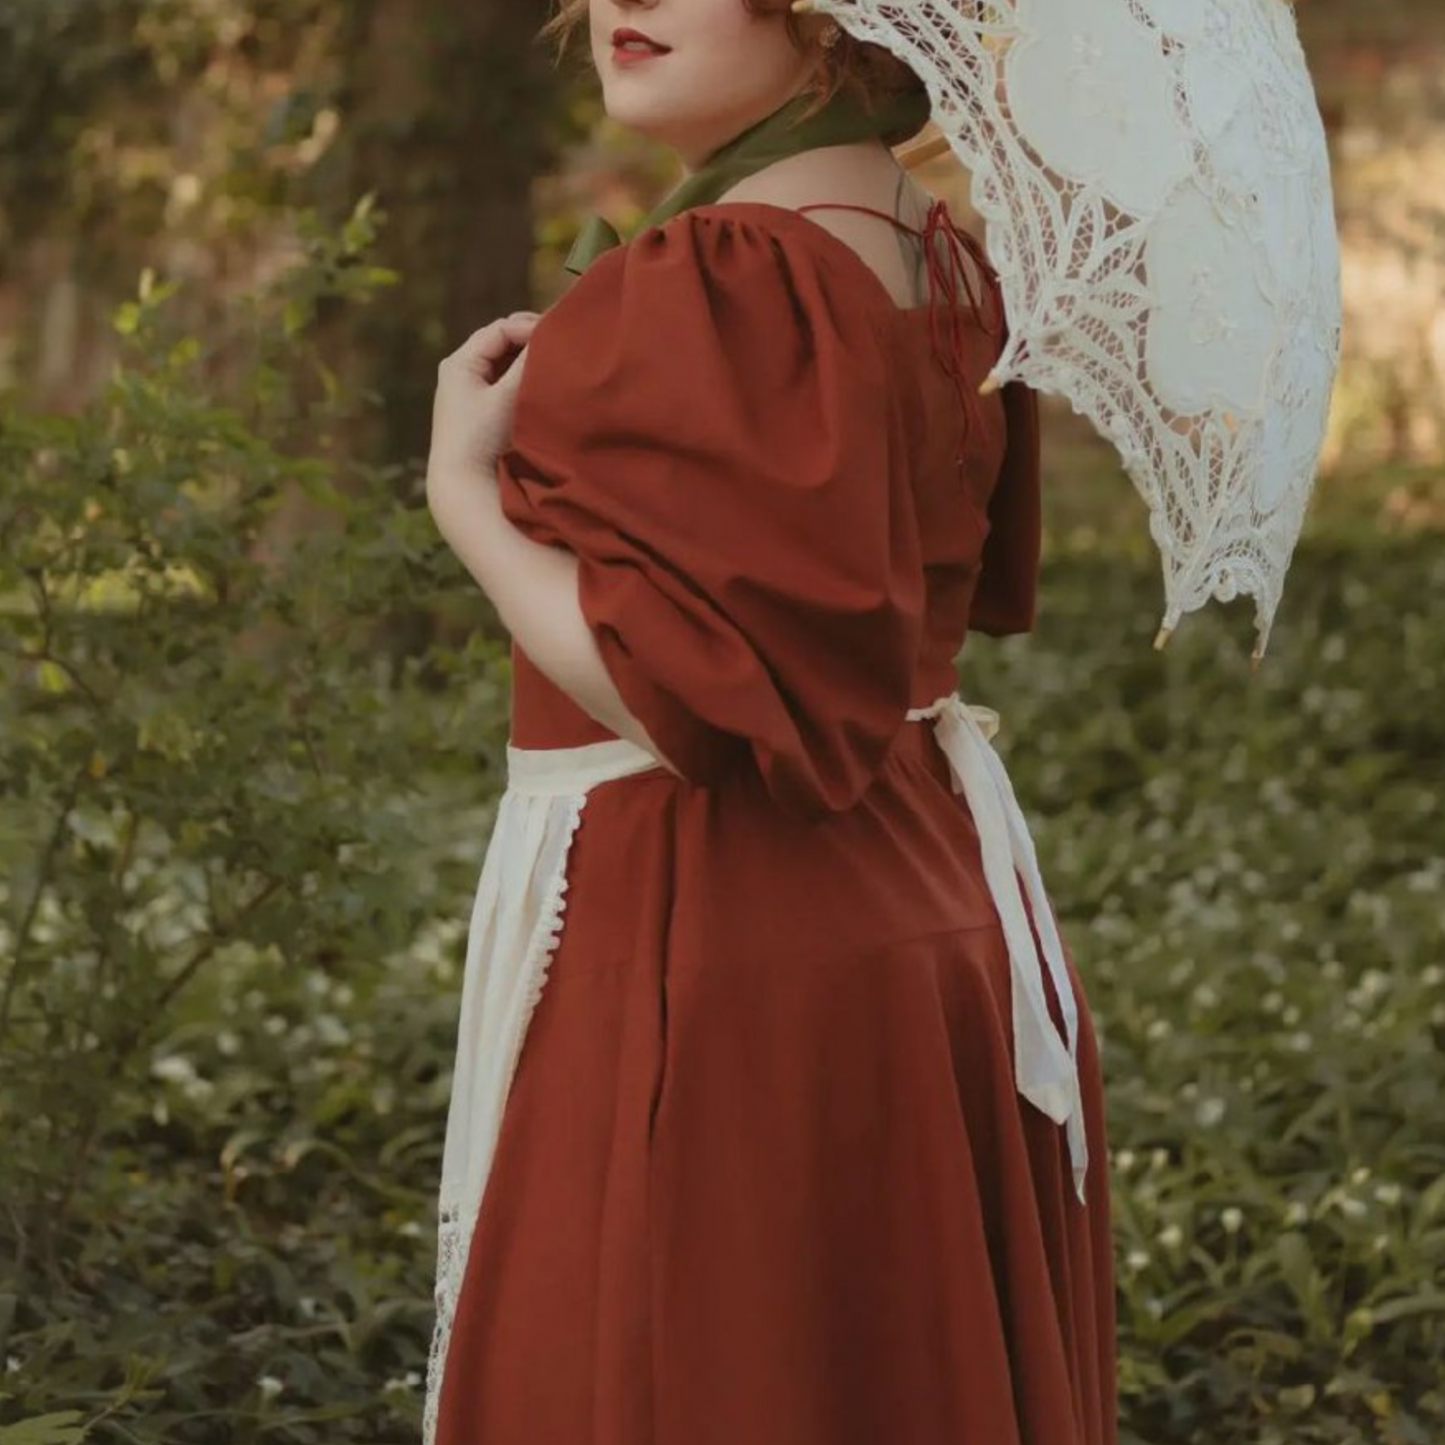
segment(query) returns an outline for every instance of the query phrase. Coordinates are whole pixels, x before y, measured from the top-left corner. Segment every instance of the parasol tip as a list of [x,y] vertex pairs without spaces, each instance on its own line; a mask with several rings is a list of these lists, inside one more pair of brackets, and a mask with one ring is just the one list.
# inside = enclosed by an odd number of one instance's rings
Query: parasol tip
[[1173,634],[1174,630],[1171,626],[1161,626],[1154,640],[1153,646],[1155,650],[1163,650]]
[[991,371],[979,388],[979,395],[984,396],[991,395],[1000,390],[1003,383],[996,371]]

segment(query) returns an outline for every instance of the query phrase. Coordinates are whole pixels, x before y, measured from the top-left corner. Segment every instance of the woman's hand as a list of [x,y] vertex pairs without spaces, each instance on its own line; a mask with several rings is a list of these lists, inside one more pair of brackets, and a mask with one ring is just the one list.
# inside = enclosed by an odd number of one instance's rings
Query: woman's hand
[[494,473],[497,458],[509,446],[517,391],[525,363],[525,348],[540,317],[536,312],[514,312],[476,331],[439,364],[427,472],[428,499],[435,499],[436,492],[448,483],[463,482]]

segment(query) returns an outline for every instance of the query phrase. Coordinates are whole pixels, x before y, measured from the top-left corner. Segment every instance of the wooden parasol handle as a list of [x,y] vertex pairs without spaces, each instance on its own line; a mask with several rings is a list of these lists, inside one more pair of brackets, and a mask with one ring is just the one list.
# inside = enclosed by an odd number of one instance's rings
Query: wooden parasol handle
[[950,148],[947,137],[940,133],[920,140],[915,140],[906,144],[895,151],[896,158],[905,169],[912,170],[932,159],[949,152]]

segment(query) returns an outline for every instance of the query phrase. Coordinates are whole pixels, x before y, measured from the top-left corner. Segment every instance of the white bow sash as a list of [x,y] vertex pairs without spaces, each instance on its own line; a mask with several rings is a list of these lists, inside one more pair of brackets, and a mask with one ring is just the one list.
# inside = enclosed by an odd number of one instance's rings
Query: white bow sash
[[[1088,1153],[1077,1059],[1078,1010],[1055,920],[1044,887],[1032,839],[1003,762],[989,741],[999,729],[999,713],[949,694],[925,708],[909,710],[909,720],[936,719],[935,731],[950,766],[954,789],[966,798],[978,832],[986,881],[1000,916],[1011,965],[1012,1020],[1017,1090],[1057,1124],[1065,1124],[1076,1195],[1084,1203]],[[1067,1028],[1067,1048],[1059,1036],[1049,1012],[1038,951],[1020,890],[1021,873]]]

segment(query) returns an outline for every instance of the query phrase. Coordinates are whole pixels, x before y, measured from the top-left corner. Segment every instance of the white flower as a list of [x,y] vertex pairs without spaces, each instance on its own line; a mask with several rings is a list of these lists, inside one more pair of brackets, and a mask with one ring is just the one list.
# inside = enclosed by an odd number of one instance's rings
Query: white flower
[[1231,1235],[1237,1233],[1243,1224],[1243,1215],[1241,1210],[1231,1205],[1223,1210],[1220,1217],[1223,1228]]
[[1170,1250],[1176,1248],[1183,1242],[1183,1234],[1179,1225],[1171,1223],[1162,1230],[1158,1237],[1159,1243]]
[[1299,1201],[1291,1201],[1285,1212],[1285,1221],[1287,1225],[1296,1226],[1304,1223],[1308,1217],[1308,1211],[1305,1205]]
[[270,1375],[262,1375],[256,1383],[264,1399],[272,1399],[282,1393],[284,1386],[282,1380]]
[[322,1043],[332,1046],[344,1045],[350,1042],[352,1036],[350,1030],[335,1014],[324,1013],[317,1016],[315,1023],[316,1034]]
[[1224,1117],[1226,1110],[1225,1100],[1217,1097],[1210,1097],[1201,1101],[1197,1107],[1195,1113],[1196,1122],[1202,1127],[1208,1128],[1217,1125]]
[[1129,1269],[1136,1270],[1144,1268],[1149,1262],[1150,1256],[1146,1251],[1136,1248],[1130,1250],[1126,1257],[1126,1264]]
[[1388,991],[1391,981],[1390,976],[1379,969],[1369,968],[1361,977],[1355,991],[1368,1001]]
[[195,1067],[189,1058],[179,1055],[166,1055],[152,1060],[151,1073],[153,1077],[168,1082],[183,1084],[191,1083],[198,1077]]

